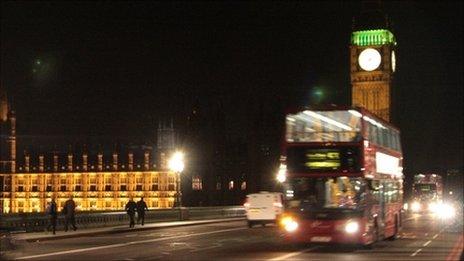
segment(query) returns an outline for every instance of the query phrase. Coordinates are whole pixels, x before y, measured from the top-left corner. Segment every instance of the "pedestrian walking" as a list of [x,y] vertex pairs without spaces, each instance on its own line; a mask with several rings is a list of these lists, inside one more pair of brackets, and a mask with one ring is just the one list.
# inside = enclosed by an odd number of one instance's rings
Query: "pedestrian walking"
[[131,228],[135,226],[135,220],[134,222],[135,213],[137,208],[137,204],[134,201],[132,197],[131,197],[125,207],[125,211],[126,209],[128,216],[129,214],[130,222],[129,227]]
[[57,234],[54,232],[56,231],[57,215],[58,214],[57,210],[57,206],[54,197],[53,199],[52,197],[51,202],[48,203],[46,211],[49,217],[49,224],[47,228],[47,229],[49,232],[51,227],[52,229],[53,234]]
[[144,225],[145,211],[148,211],[148,208],[146,202],[143,201],[143,197],[141,197],[140,201],[137,202],[137,223],[140,224],[140,220],[142,226]]
[[65,232],[68,231],[68,226],[70,222],[72,226],[74,231],[78,229],[77,228],[75,224],[75,211],[76,205],[74,201],[72,195],[65,203],[63,209],[63,213],[65,216]]

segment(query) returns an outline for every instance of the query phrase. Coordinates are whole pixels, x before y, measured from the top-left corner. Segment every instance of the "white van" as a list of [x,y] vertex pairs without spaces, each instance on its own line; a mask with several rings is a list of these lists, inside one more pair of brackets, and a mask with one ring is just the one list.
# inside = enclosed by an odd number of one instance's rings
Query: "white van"
[[281,215],[283,211],[283,194],[276,192],[269,192],[263,191],[261,192],[247,195],[246,201],[244,204],[246,212],[248,223],[248,227],[252,228],[251,227],[255,224],[260,224],[264,227],[266,223],[275,223],[279,215]]

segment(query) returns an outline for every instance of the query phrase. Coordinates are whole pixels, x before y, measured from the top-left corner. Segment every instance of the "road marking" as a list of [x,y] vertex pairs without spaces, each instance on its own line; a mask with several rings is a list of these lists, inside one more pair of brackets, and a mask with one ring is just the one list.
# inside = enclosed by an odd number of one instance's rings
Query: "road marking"
[[316,246],[314,247],[313,247],[297,252],[290,253],[282,256],[270,259],[267,260],[270,261],[274,261],[285,260],[292,257],[297,256],[304,253],[311,251],[315,249],[320,248],[320,246]]
[[19,260],[37,258],[50,256],[54,256],[66,254],[71,254],[98,250],[112,248],[122,247],[130,245],[147,243],[159,241],[189,237],[195,236],[199,236],[213,234],[248,229],[247,227],[243,228],[239,228],[227,229],[215,231],[206,232],[177,236],[173,236],[169,237],[152,239],[148,240],[135,241],[124,243],[115,244],[95,247],[86,248],[69,250],[50,253],[35,255],[19,257],[14,260]]
[[208,250],[220,247],[222,247],[222,244],[218,244],[220,245],[214,245],[209,247],[199,248],[192,250],[189,251],[191,252],[197,252],[201,251]]
[[410,255],[412,256],[416,256],[421,250],[422,252],[422,248],[419,249],[412,254]]
[[433,241],[430,240],[428,241],[422,245],[424,246],[422,247],[425,247]]

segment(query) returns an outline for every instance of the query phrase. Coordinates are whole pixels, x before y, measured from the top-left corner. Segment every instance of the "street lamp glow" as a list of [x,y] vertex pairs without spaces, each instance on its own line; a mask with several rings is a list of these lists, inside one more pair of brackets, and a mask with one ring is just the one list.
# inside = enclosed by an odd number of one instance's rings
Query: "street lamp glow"
[[182,172],[184,168],[184,154],[181,152],[175,152],[170,159],[168,163],[168,166],[171,171],[178,172]]

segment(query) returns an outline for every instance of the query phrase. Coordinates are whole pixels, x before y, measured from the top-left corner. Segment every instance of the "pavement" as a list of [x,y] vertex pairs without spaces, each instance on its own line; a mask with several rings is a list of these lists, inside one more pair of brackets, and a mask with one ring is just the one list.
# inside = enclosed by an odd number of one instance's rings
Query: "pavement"
[[71,229],[66,232],[57,230],[55,235],[51,232],[46,231],[42,232],[20,233],[15,233],[13,236],[16,241],[23,241],[32,242],[50,240],[54,240],[87,236],[109,234],[130,232],[164,228],[196,225],[216,223],[237,221],[246,219],[243,216],[238,218],[229,218],[217,219],[199,220],[177,221],[149,223],[145,223],[144,226],[136,224],[134,228],[129,228],[127,225],[119,226],[96,228],[91,228],[77,229],[75,232]]

